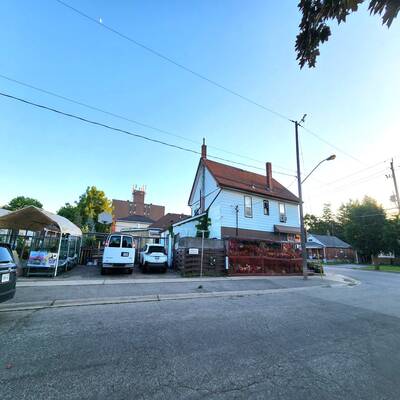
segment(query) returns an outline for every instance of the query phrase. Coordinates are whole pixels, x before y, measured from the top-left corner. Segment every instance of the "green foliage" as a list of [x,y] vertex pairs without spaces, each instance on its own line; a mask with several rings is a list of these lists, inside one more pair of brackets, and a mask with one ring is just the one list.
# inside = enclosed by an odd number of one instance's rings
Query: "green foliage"
[[81,217],[79,208],[75,205],[76,206],[69,204],[71,203],[67,203],[57,211],[57,214],[66,218],[75,224],[79,226],[81,225],[82,219]]
[[393,252],[400,255],[400,217],[388,219],[383,208],[373,199],[369,197],[365,197],[362,202],[350,200],[348,203],[342,205],[335,215],[332,211],[329,204],[325,204],[321,218],[310,214],[305,215],[305,224],[308,232],[310,233],[336,236],[349,243],[358,253],[361,258],[368,260],[382,252]]
[[[331,20],[336,20],[339,24],[346,21],[347,16],[351,13],[358,11],[359,6],[366,0],[300,0],[298,6],[302,14],[302,19],[299,26],[300,30],[299,34],[297,35],[295,48],[297,53],[297,58],[301,68],[306,64],[310,67],[315,67],[317,57],[320,55],[319,46],[323,43],[328,40],[331,34],[331,30],[327,23]],[[400,4],[398,0],[369,0],[369,4],[368,8],[371,14],[377,14],[382,16],[382,23],[390,27],[393,21],[397,16],[400,9]]]
[[373,199],[369,197],[365,197],[361,203],[357,201],[352,201],[342,206],[340,211],[341,215],[340,218],[343,224],[345,238],[359,253],[362,256],[369,257],[378,255],[382,251],[388,250],[388,245],[384,236],[387,224],[386,215],[384,209]]
[[211,220],[208,216],[208,213],[205,214],[205,215],[200,218],[199,217],[198,224],[195,226],[197,230],[196,236],[198,237],[202,237],[202,232],[200,231],[205,231],[204,236],[206,238],[208,238],[210,233],[209,231],[209,227],[211,224]]
[[42,208],[43,206],[41,202],[35,199],[28,197],[23,196],[19,196],[14,198],[8,203],[8,204],[3,207],[4,208],[8,210],[13,211],[23,208],[30,205],[35,206],[39,208]]
[[83,232],[88,232],[93,231],[106,233],[110,231],[110,225],[98,223],[98,215],[103,212],[112,213],[112,204],[103,191],[99,190],[94,186],[87,187],[86,191],[80,196],[78,201],[73,205],[66,203],[57,213],[65,217],[77,225],[80,226]]
[[385,227],[384,234],[384,240],[386,244],[386,250],[393,252],[397,255],[400,255],[400,220],[399,215],[395,217],[387,220]]
[[314,215],[310,214],[306,214],[304,218],[305,225],[308,232],[316,234],[337,236],[343,240],[343,229],[340,223],[337,221],[329,203],[325,203],[323,209],[322,217],[318,217]]

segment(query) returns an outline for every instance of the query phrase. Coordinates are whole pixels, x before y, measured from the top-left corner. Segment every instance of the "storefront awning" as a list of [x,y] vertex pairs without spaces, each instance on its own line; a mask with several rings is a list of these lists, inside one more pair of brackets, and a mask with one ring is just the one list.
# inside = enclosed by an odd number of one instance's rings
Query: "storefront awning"
[[72,236],[83,236],[80,228],[67,219],[63,217],[38,208],[33,206],[28,206],[18,210],[7,214],[0,217],[0,228],[20,230],[27,230],[37,232],[46,229],[62,233],[63,234],[69,234]]
[[300,228],[298,227],[294,227],[282,225],[274,225],[275,232],[280,233],[296,234],[296,235],[301,233]]

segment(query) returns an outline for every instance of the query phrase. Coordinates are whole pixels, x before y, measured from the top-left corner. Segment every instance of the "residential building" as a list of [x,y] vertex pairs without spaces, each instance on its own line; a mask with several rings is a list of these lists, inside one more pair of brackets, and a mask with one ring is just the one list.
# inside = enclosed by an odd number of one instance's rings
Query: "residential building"
[[182,237],[187,236],[195,236],[197,232],[196,226],[201,218],[206,215],[211,219],[210,233],[209,237],[218,239],[235,237],[253,239],[261,239],[285,241],[296,241],[300,239],[299,206],[299,198],[272,177],[272,163],[266,163],[266,175],[255,173],[207,159],[207,148],[203,142],[201,156],[195,176],[188,202],[191,209],[192,218],[174,223],[174,234],[178,234]]
[[152,223],[149,227],[149,229],[153,231],[157,231],[161,234],[168,231],[170,227],[174,224],[178,222],[183,221],[190,217],[189,215],[173,213],[168,213],[162,217],[158,220]]
[[112,225],[112,232],[119,232],[123,231],[128,232],[126,231],[132,232],[139,236],[142,236],[141,232],[142,233],[147,235],[148,229],[151,224],[155,221],[146,216],[138,215],[131,215],[129,216],[115,219]]
[[313,259],[320,259],[326,262],[331,262],[335,261],[339,262],[353,262],[355,257],[355,253],[350,244],[347,243],[340,239],[335,236],[327,235],[320,235],[309,233],[307,235],[306,249],[307,249],[308,258]]
[[146,193],[144,185],[140,188],[135,185],[132,190],[132,201],[128,200],[120,200],[114,199],[112,200],[113,210],[113,220],[122,219],[131,216],[143,216],[149,218],[153,222],[159,219],[164,216],[165,212],[165,207],[160,205],[151,204],[145,203],[145,197]]

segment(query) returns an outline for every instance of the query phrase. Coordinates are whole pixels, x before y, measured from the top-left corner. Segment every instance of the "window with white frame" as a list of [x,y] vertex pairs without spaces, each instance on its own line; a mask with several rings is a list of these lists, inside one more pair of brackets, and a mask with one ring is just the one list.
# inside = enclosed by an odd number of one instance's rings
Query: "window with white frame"
[[285,223],[287,222],[286,209],[286,208],[284,203],[279,203],[279,218],[280,222]]
[[270,211],[269,210],[269,200],[263,200],[263,207],[264,215],[269,215]]
[[244,196],[244,213],[245,217],[252,218],[252,198],[249,196]]

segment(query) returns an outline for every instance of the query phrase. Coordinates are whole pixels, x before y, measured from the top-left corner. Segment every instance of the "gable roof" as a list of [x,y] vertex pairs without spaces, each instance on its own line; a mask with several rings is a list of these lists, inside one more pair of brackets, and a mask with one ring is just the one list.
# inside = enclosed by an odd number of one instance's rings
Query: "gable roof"
[[117,218],[116,221],[137,222],[152,223],[155,221],[146,216],[138,215],[129,215],[129,216],[121,218]]
[[320,235],[309,233],[309,236],[312,236],[324,246],[326,247],[341,248],[351,248],[351,245],[343,241],[335,236],[325,235]]
[[149,228],[155,229],[159,229],[163,231],[167,230],[170,226],[180,221],[181,221],[191,217],[189,216],[184,214],[168,213],[167,214],[156,221],[152,224],[151,224]]
[[207,159],[202,160],[218,184],[222,188],[227,188],[252,193],[259,195],[299,203],[299,198],[272,177],[272,189],[267,189],[266,184],[266,176],[248,171],[228,165],[220,163]]

